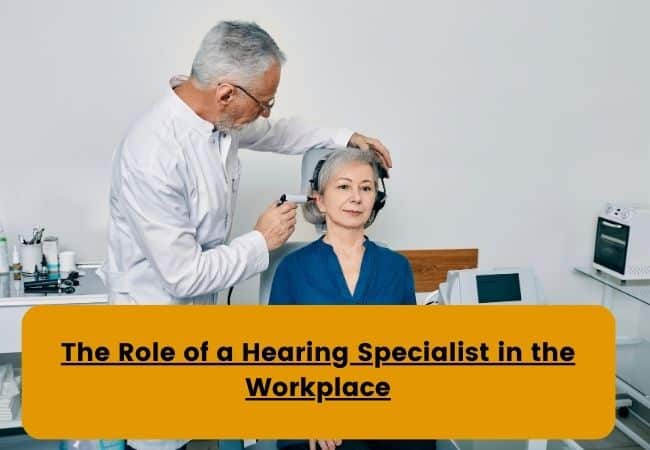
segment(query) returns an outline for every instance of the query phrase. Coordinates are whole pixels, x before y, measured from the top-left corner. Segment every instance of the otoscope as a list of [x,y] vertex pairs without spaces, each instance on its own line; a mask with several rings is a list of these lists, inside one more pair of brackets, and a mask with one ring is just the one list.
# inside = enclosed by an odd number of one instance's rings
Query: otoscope
[[277,203],[278,206],[286,202],[290,202],[298,204],[302,204],[314,199],[315,198],[302,194],[282,194],[279,199]]

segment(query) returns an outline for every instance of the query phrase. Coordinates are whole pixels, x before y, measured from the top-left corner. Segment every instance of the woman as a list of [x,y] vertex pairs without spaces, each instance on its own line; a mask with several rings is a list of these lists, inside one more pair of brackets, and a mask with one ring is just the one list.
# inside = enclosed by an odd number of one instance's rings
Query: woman
[[[399,254],[376,244],[365,236],[364,231],[374,220],[378,211],[384,206],[385,193],[378,190],[378,182],[382,169],[372,152],[349,149],[336,150],[321,164],[317,166],[312,182],[312,200],[305,204],[303,212],[307,221],[317,225],[323,225],[326,231],[323,237],[287,256],[280,264],[275,274],[269,304],[299,304],[303,305],[332,304],[338,305],[357,304],[416,304],[412,271],[407,259]],[[336,448],[343,450],[424,450],[435,449],[435,441],[382,441],[378,440],[356,441],[335,441],[319,440],[320,449],[329,450]],[[306,450],[317,447],[315,441],[278,441],[278,448],[284,450]]]
[[306,220],[311,223],[325,226],[326,231],[323,237],[287,256],[280,264],[275,274],[270,297],[270,304],[416,304],[412,273],[408,260],[401,255],[371,241],[364,234],[364,229],[374,221],[377,211],[383,206],[384,192],[378,192],[378,181],[381,168],[373,154],[358,149],[343,149],[333,152],[316,171],[312,186],[311,201],[306,203],[303,210]]

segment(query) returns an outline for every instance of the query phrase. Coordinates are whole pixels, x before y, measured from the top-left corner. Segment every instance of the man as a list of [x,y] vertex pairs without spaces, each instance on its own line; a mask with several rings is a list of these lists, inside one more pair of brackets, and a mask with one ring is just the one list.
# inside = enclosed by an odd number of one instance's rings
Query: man
[[[260,216],[253,231],[228,241],[239,183],[240,165],[237,153],[240,147],[288,154],[305,152],[308,148],[349,145],[376,151],[386,166],[391,167],[389,152],[378,140],[344,130],[331,130],[310,127],[297,120],[280,120],[272,124],[269,120],[285,57],[272,38],[254,23],[221,22],[207,33],[194,60],[190,79],[173,78],[170,91],[135,123],[117,149],[113,160],[110,201],[109,243],[107,259],[100,272],[106,280],[111,301],[120,304],[182,304],[215,303],[216,293],[267,269],[268,252],[283,245],[295,229],[296,204],[270,205]],[[185,441],[128,441],[129,446],[138,450],[173,450],[184,447]]]

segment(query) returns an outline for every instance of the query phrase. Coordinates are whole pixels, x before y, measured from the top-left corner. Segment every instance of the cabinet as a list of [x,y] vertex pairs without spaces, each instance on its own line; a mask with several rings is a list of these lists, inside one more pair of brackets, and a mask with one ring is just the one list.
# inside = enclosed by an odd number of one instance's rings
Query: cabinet
[[[647,430],[647,413],[650,409],[650,281],[622,281],[589,267],[577,267],[576,272],[602,285],[602,303],[615,315],[617,332],[616,349],[616,384],[618,393],[627,398],[617,400],[618,415],[615,426],[643,449],[650,449],[650,441]],[[634,404],[636,408],[629,409]]]
[[[105,304],[109,301],[104,284],[95,273],[96,265],[79,265],[78,269],[81,275],[79,284],[74,294],[24,294],[21,281],[16,282],[7,274],[0,274],[0,364],[11,363],[19,373],[21,346],[22,318],[31,307],[36,305],[93,304]],[[26,441],[28,437],[8,436],[14,434],[22,434],[22,425],[19,412],[17,419],[9,421],[0,421],[0,448],[9,448],[10,440],[21,440],[20,448],[28,448]],[[48,448],[44,443],[39,448]]]

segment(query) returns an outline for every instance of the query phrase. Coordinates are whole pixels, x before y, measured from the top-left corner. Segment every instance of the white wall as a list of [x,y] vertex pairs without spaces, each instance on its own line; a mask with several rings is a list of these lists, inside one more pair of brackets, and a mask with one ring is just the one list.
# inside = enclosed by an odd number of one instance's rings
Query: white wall
[[[571,273],[571,267],[590,263],[595,215],[606,200],[650,202],[648,171],[650,167],[650,61],[648,55],[650,3],[642,0],[620,2],[587,0],[386,2],[333,0],[328,2],[252,1],[247,2],[122,0],[108,2],[5,0],[0,2],[1,159],[0,206],[12,246],[19,232],[27,233],[38,223],[60,237],[63,247],[77,250],[82,260],[102,260],[105,246],[110,155],[131,121],[164,91],[167,78],[174,73],[187,73],[202,35],[220,19],[255,20],[272,34],[288,56],[274,116],[301,115],[321,124],[346,126],[380,138],[392,149],[395,166],[389,185],[389,203],[369,235],[396,248],[440,248],[479,247],[482,266],[531,265],[537,269],[550,299],[558,302],[597,301],[599,290]],[[260,210],[280,193],[298,189],[299,158],[241,152],[244,172],[234,235],[250,230]],[[236,291],[235,298],[244,301],[256,299],[256,284],[250,281]],[[302,223],[293,238],[297,240],[313,239],[312,229]]]

